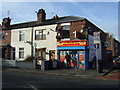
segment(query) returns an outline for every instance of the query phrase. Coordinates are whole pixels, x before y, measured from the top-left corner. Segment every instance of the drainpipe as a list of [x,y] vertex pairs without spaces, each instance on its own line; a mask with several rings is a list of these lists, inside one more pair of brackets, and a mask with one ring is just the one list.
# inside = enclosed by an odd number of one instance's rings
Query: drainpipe
[[33,43],[33,33],[34,27],[32,27],[31,38],[31,56],[33,57],[34,56],[33,53],[33,48],[34,50]]
[[33,40],[34,42],[33,37],[34,33],[33,35],[34,31],[34,27],[32,27],[31,36],[31,56],[34,57],[33,64],[34,62],[34,69],[36,69],[36,61],[37,63],[35,55],[36,44],[34,49],[34,45]]

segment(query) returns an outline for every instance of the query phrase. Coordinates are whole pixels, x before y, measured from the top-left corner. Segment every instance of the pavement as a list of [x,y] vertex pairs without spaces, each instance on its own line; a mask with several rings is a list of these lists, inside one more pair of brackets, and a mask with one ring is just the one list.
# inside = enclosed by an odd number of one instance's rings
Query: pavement
[[108,74],[102,77],[97,77],[98,79],[109,80],[120,80],[120,70],[119,69],[115,69],[113,70]]
[[102,73],[100,73],[95,69],[90,70],[78,69],[58,69],[48,70],[34,69],[28,69],[14,68],[3,68],[3,70],[15,70],[13,71],[17,70],[15,71],[28,72],[32,73],[45,74],[57,75],[62,76],[70,76],[85,77],[92,78],[104,76],[111,72],[113,69],[111,68],[104,68]]

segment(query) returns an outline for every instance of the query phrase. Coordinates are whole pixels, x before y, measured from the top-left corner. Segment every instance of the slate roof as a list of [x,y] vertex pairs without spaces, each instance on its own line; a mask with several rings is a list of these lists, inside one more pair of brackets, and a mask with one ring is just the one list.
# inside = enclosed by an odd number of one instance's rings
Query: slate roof
[[37,26],[48,25],[60,23],[70,22],[77,21],[84,20],[85,18],[74,16],[64,16],[66,17],[61,17],[50,19],[48,19],[41,23],[39,23],[36,21],[27,22],[23,23],[14,24],[12,25],[8,28],[6,29],[14,29],[21,28],[32,27]]

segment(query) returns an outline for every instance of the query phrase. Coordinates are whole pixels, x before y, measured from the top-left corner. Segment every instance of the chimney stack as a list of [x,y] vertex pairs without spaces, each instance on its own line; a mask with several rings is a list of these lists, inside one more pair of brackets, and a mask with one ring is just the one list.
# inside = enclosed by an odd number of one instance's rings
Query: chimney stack
[[5,28],[9,27],[11,22],[11,20],[8,16],[8,18],[3,18],[2,27]]
[[37,21],[40,23],[44,22],[46,19],[46,14],[44,9],[40,9],[37,13]]

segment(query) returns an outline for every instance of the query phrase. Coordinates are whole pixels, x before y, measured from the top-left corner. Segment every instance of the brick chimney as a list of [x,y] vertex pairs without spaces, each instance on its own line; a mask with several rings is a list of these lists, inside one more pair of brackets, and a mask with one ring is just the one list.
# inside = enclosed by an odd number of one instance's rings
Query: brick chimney
[[46,18],[46,14],[44,9],[40,9],[37,13],[37,21],[40,23],[44,22]]
[[11,20],[9,17],[7,18],[3,18],[2,25],[3,28],[6,28],[10,26]]

